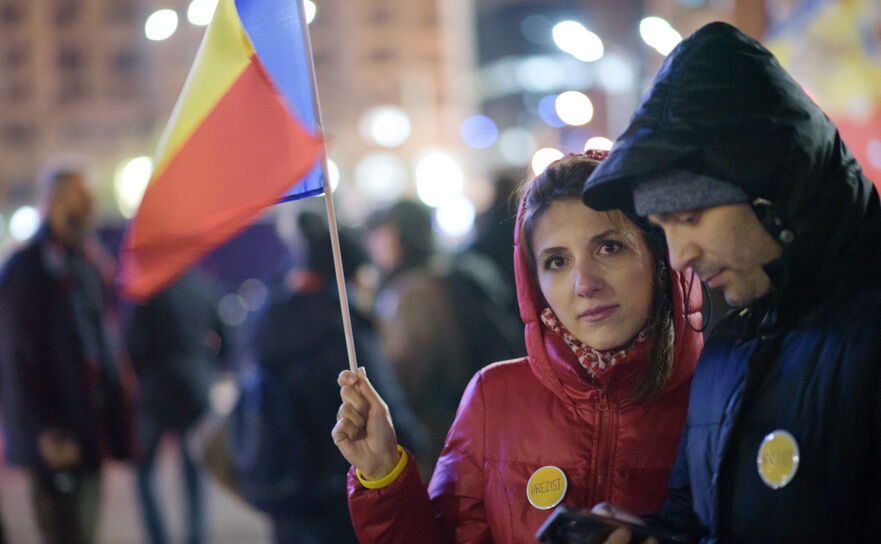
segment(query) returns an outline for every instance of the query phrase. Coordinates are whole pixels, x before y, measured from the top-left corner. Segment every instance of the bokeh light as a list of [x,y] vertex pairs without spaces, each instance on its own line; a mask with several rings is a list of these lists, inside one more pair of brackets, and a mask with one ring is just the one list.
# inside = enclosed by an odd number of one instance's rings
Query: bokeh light
[[218,316],[227,326],[236,327],[242,324],[248,316],[248,309],[244,300],[238,293],[230,293],[223,296],[218,304]]
[[309,24],[314,20],[317,13],[317,7],[315,3],[311,0],[304,0],[304,11],[306,23]]
[[877,140],[871,140],[867,146],[867,154],[869,163],[876,169],[881,169],[881,141]]
[[499,150],[502,157],[509,165],[518,167],[529,164],[530,158],[537,147],[535,139],[531,132],[521,127],[513,127],[503,131],[499,138]]
[[564,87],[567,80],[567,74],[558,59],[546,56],[530,56],[519,61],[515,66],[515,79],[523,90],[539,93],[547,92]]
[[610,150],[613,144],[612,140],[605,137],[597,136],[588,139],[585,144],[584,149],[586,151],[590,149]]
[[330,159],[327,159],[327,170],[328,180],[331,188],[331,192],[335,191],[339,184],[340,178],[340,172],[339,167],[336,162]]
[[640,35],[645,43],[657,50],[659,53],[665,56],[670,53],[677,44],[682,41],[682,36],[665,20],[659,17],[650,16],[645,18],[640,21],[639,29]]
[[404,191],[408,180],[407,168],[399,157],[390,153],[379,152],[367,155],[356,164],[354,176],[356,187],[373,201],[379,203],[391,202],[400,198]]
[[599,81],[605,90],[611,94],[623,94],[631,92],[635,84],[635,74],[630,64],[626,59],[619,55],[613,54],[608,54],[597,65]]
[[166,39],[173,35],[177,28],[178,24],[178,15],[174,10],[168,9],[161,9],[154,12],[147,18],[144,28],[145,35],[149,40],[156,41],[161,41]]
[[428,150],[418,159],[415,169],[415,175],[417,195],[422,202],[431,207],[441,207],[461,195],[464,188],[464,175],[461,168],[454,158],[442,150]]
[[14,212],[10,219],[9,230],[13,238],[20,241],[26,240],[32,237],[38,230],[40,223],[40,216],[36,209],[32,206],[27,205],[19,208]]
[[134,216],[139,206],[153,171],[153,162],[151,158],[146,156],[141,156],[123,162],[117,167],[114,176],[114,194],[117,206],[122,216],[128,219]]
[[544,171],[549,164],[563,157],[563,153],[555,148],[542,148],[535,152],[531,160],[531,167],[534,175],[537,175]]
[[249,278],[242,282],[238,289],[238,293],[246,309],[251,312],[258,312],[263,308],[268,298],[269,292],[267,287],[264,282],[256,278]]
[[542,15],[530,15],[521,20],[520,28],[523,35],[527,40],[535,44],[542,45],[550,44],[552,33],[552,29],[553,25],[550,19]]
[[538,112],[539,116],[545,124],[555,128],[562,128],[568,124],[562,120],[561,120],[556,110],[556,103],[557,95],[552,95],[544,96],[538,103]]
[[590,99],[584,94],[578,91],[566,91],[557,96],[555,103],[556,112],[560,119],[569,125],[576,126],[584,125],[592,119],[594,110]]
[[212,19],[218,3],[218,0],[192,0],[187,9],[187,20],[192,24],[198,26],[204,26],[210,23]]
[[498,138],[498,130],[494,121],[488,117],[483,115],[474,115],[465,119],[460,126],[460,135],[463,141],[470,147],[476,149],[483,149],[488,147],[495,143]]
[[599,60],[603,56],[604,48],[602,41],[596,34],[590,31],[578,22],[569,20],[560,22],[553,27],[552,32],[553,39],[556,45],[562,50],[573,55],[576,58],[585,62],[591,62]]
[[359,122],[359,130],[361,135],[366,141],[377,144],[383,147],[392,148],[398,147],[409,139],[411,128],[411,122],[406,113],[397,106],[386,105],[371,108],[363,113]]
[[240,391],[234,377],[223,375],[223,374],[213,381],[209,392],[211,407],[215,414],[222,416],[227,414],[232,411],[239,396]]
[[441,234],[453,238],[460,238],[466,235],[472,230],[476,215],[476,210],[474,204],[462,194],[441,206],[436,209],[434,216],[435,229]]

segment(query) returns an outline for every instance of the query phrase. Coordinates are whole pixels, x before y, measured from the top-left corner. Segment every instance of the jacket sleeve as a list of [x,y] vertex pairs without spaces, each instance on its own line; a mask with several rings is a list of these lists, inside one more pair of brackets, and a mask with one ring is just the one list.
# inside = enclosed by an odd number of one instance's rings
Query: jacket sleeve
[[421,479],[415,462],[409,462],[400,476],[387,487],[371,490],[364,488],[357,479],[353,467],[349,472],[348,483],[350,512],[355,530],[361,543],[397,542],[444,543],[491,543],[492,539],[486,519],[484,504],[483,444],[484,414],[478,374],[470,383],[464,395],[455,421],[449,433],[445,447],[436,466],[429,491]]
[[444,542],[439,521],[427,493],[426,487],[420,476],[417,464],[408,451],[407,455],[411,458],[401,474],[388,486],[378,489],[368,489],[362,486],[356,475],[353,466],[348,473],[348,497],[350,514],[355,531],[361,544],[374,543],[423,542],[427,544]]
[[435,504],[443,525],[447,530],[448,542],[465,543],[493,543],[485,507],[485,453],[486,411],[482,387],[484,373],[478,372],[468,384],[429,486],[429,494]]

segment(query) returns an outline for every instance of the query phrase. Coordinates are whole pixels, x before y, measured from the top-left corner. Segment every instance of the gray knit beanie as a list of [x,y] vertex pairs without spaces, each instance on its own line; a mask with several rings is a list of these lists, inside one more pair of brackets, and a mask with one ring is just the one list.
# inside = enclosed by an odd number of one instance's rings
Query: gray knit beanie
[[743,190],[732,184],[719,179],[683,171],[675,171],[663,176],[634,184],[633,193],[633,203],[636,213],[641,216],[657,213],[664,213],[730,204],[743,203],[749,200]]

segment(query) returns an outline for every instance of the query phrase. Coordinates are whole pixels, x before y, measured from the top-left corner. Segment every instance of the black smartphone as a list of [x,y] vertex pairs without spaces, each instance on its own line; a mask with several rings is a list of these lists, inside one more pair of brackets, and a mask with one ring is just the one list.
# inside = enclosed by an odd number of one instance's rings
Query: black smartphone
[[662,544],[685,544],[692,542],[685,535],[677,534],[663,528],[649,525],[640,525],[609,517],[591,513],[588,509],[575,509],[561,504],[551,515],[539,529],[536,534],[536,541],[551,544],[602,544],[614,530],[621,528],[628,529],[631,533],[630,544],[639,544],[649,537],[653,537]]

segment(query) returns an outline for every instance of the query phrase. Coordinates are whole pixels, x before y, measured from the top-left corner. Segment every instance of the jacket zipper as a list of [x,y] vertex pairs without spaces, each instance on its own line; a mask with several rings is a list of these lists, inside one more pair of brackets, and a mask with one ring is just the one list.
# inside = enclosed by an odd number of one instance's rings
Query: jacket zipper
[[597,435],[597,454],[595,466],[593,499],[591,502],[591,506],[601,501],[605,500],[605,489],[609,476],[609,461],[611,446],[611,437],[614,435],[612,427],[612,420],[610,412],[610,407],[606,391],[600,390],[598,394],[599,408],[598,412]]
[[723,489],[734,484],[730,482],[731,472],[736,468],[731,466],[732,437],[736,438],[743,424],[741,419],[746,406],[750,404],[757,389],[761,387],[762,374],[775,362],[779,363],[780,348],[782,340],[779,335],[769,335],[757,333],[756,345],[746,362],[746,371],[745,382],[740,399],[740,405],[736,412],[732,414],[725,413],[720,428],[725,422],[725,418],[733,418],[734,422],[724,436],[720,436],[722,443],[719,461],[711,476],[715,481],[711,489],[712,501],[718,534],[722,536],[731,534],[731,514],[726,511],[732,497],[723,496]]

